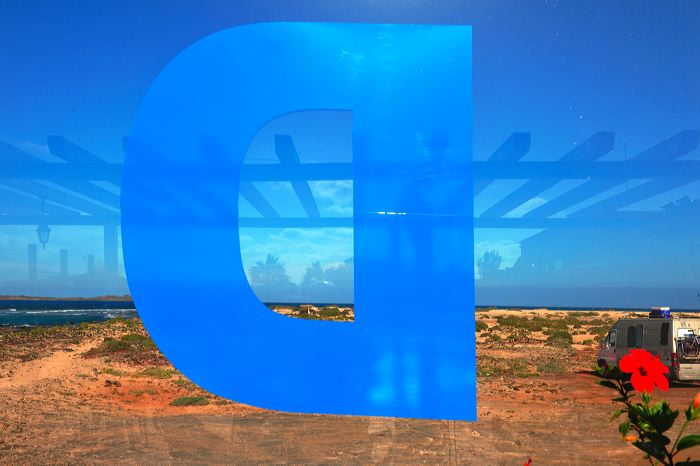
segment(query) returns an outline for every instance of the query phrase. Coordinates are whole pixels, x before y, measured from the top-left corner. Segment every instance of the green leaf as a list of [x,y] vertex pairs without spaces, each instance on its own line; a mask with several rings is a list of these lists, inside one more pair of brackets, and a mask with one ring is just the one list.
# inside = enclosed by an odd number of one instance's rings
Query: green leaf
[[644,405],[636,403],[630,403],[629,408],[630,416],[635,420],[638,418],[644,418],[648,417],[648,409]]
[[643,442],[638,440],[633,443],[634,446],[663,462],[666,458],[665,459],[665,454],[662,448],[652,443],[647,442]]
[[623,421],[619,426],[619,430],[623,437],[629,432],[631,426],[630,421]]
[[679,411],[675,411],[671,409],[668,403],[664,400],[659,408],[659,412],[654,415],[650,417],[650,420],[658,432],[664,432],[671,428],[679,414]]
[[664,446],[669,444],[672,441],[667,436],[657,433],[652,433],[654,432],[650,433],[646,433],[646,437],[658,446],[659,444]]
[[627,399],[624,397],[619,397],[617,398],[613,398],[612,401],[615,402],[625,402]]
[[597,382],[600,385],[609,388],[616,389],[618,388],[617,385],[612,382],[611,382],[608,380],[602,380]]
[[629,374],[624,373],[616,366],[611,366],[613,367],[609,367],[608,371],[607,378],[614,380],[619,380],[624,381],[629,379],[631,375]]
[[652,433],[656,431],[655,427],[650,423],[646,421],[642,421],[638,423],[638,424],[642,431],[649,433]]
[[594,370],[598,376],[606,378],[608,377],[607,370],[597,364],[595,364]]
[[697,419],[700,414],[700,405],[696,408],[694,408],[694,401],[695,400],[691,401],[688,407],[685,412],[686,418],[689,421],[693,421]]
[[611,420],[615,420],[616,419],[622,414],[623,410],[622,409],[618,409],[614,412],[613,413],[611,417]]
[[645,405],[648,405],[651,399],[650,394],[646,392],[642,392],[641,397]]
[[696,434],[690,434],[692,435],[687,435],[680,439],[677,445],[677,452],[700,444],[700,435]]

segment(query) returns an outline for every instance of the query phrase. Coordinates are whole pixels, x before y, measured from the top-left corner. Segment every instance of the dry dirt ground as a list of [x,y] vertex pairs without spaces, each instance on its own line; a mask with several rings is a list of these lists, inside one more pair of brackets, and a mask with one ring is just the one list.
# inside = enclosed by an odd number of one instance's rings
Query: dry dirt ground
[[[597,379],[591,372],[599,336],[614,314],[596,314],[490,310],[476,313],[481,330],[478,334],[478,423],[291,414],[263,410],[221,399],[202,391],[172,368],[153,346],[138,320],[29,331],[4,330],[0,335],[0,464],[257,464],[261,463],[504,464],[522,465],[531,456],[534,465],[647,464],[635,448],[621,441],[616,423],[610,421],[611,391],[595,384]],[[664,396],[677,408],[684,409],[700,386],[675,384]],[[565,331],[574,342],[569,345]]]

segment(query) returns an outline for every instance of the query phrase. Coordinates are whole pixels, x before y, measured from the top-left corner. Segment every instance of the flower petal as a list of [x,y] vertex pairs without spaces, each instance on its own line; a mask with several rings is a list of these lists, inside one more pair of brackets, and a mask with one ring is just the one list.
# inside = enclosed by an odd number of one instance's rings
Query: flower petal
[[619,368],[622,372],[629,373],[639,370],[642,364],[636,357],[630,353],[622,358],[619,362]]
[[653,358],[652,357],[651,353],[649,351],[642,349],[632,349],[628,354],[639,360],[641,362],[646,362]]
[[634,372],[631,378],[631,382],[635,390],[639,392],[645,391],[650,394],[654,388],[654,381],[651,377],[642,375],[638,372]]
[[646,370],[649,372],[653,372],[665,374],[670,372],[666,365],[662,363],[657,354],[648,364]]
[[654,376],[654,382],[657,387],[661,390],[663,391],[667,391],[669,387],[669,382],[667,378],[662,374],[659,373]]

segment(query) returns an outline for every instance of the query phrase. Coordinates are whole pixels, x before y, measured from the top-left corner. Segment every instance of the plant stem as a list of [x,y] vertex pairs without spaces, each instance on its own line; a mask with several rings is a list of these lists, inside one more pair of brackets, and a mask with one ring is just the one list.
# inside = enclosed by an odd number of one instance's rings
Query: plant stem
[[687,418],[686,420],[681,428],[681,429],[671,449],[670,460],[671,458],[671,466],[672,466],[673,462],[672,457],[677,453],[675,450],[679,441],[683,434],[683,433],[687,426],[690,421]]

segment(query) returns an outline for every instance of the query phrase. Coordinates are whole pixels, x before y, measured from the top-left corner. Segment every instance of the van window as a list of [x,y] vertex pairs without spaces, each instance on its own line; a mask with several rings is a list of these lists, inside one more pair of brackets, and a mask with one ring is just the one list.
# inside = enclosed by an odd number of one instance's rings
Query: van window
[[609,332],[607,339],[607,347],[615,348],[616,346],[617,333],[617,329],[614,329]]
[[629,326],[627,334],[627,346],[630,348],[639,348],[643,346],[643,342],[644,326],[640,324],[635,326]]
[[635,346],[638,348],[643,347],[644,326],[640,324],[636,326],[636,337]]
[[636,331],[634,326],[630,326],[628,329],[627,336],[627,347],[631,348],[635,347],[636,339]]
[[667,346],[669,341],[669,328],[670,324],[668,322],[664,322],[661,326],[660,339],[660,345],[665,346]]

